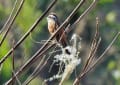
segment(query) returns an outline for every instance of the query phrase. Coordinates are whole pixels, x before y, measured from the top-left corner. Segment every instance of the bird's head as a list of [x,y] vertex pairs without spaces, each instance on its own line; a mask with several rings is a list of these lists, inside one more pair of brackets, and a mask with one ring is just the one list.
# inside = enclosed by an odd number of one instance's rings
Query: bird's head
[[53,22],[57,22],[58,20],[58,18],[55,13],[50,13],[47,17],[48,24],[50,21],[50,23]]

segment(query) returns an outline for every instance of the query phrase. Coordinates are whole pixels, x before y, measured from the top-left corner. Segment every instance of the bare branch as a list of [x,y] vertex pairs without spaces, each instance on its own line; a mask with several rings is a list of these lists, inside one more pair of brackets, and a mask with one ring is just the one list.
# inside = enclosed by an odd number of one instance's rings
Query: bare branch
[[[25,34],[26,35],[22,35],[24,36],[15,44],[14,49],[15,49],[24,41],[35,28],[38,24],[45,16],[47,13],[53,6],[57,1],[58,0],[53,0],[53,2],[51,2],[51,3],[41,16],[39,17],[31,27]],[[8,53],[6,53],[6,54],[0,61],[0,65],[7,59],[9,55],[11,55],[13,49],[10,49]]]
[[[67,34],[68,33],[73,30],[75,25],[79,23],[90,11],[94,8],[99,0],[94,0],[91,4],[80,16],[75,22],[73,22],[75,23],[70,26],[70,23],[66,29]],[[71,29],[68,28],[70,27]]]
[[79,83],[82,77],[83,77],[96,66],[103,58],[105,54],[106,54],[113,44],[117,39],[120,35],[120,32],[118,32],[113,39],[109,45],[101,55],[95,62],[92,66],[90,66],[88,70],[87,70],[76,78],[73,85],[79,85]]
[[[15,43],[13,39],[13,46],[12,59],[12,68],[13,72],[12,73],[12,78],[14,76],[15,68],[14,55],[14,43]],[[14,85],[15,81],[16,80],[12,81],[12,85]]]
[[[6,82],[6,85],[8,85],[11,84],[12,81],[15,79],[15,76],[17,76],[20,75],[20,73],[22,73],[25,69],[27,69],[28,67],[30,67],[31,64],[33,64],[33,62],[37,62],[34,60],[34,61],[31,61],[32,58],[27,61],[8,82]],[[41,54],[39,54],[38,56],[42,56],[44,52],[48,51],[48,50],[54,46],[54,44],[50,45],[45,50],[43,50],[43,52],[41,52]],[[42,58],[42,57],[39,57]],[[31,61],[31,62],[30,61]]]
[[[15,6],[13,7],[13,9],[7,21],[5,24],[2,29],[7,29],[0,42],[0,48],[4,41],[9,31],[9,32],[17,16],[17,17],[21,10],[25,0],[23,0],[20,2],[20,5],[18,7],[17,11],[16,12],[12,19],[11,19],[11,16],[12,16],[14,10],[14,11],[17,3],[16,1]],[[10,21],[10,24],[9,21]],[[10,20],[11,20],[11,21]]]
[[45,55],[41,60],[41,61],[37,66],[33,72],[31,74],[25,81],[22,85],[28,85],[37,75],[38,77],[38,75],[40,72],[42,68],[43,67],[47,64],[45,63],[43,63],[45,59]]
[[[82,72],[83,72],[88,69],[88,68],[91,64],[92,60],[93,59],[98,48],[99,44],[101,40],[101,38],[99,38],[99,20],[97,16],[96,21],[96,30],[92,43],[91,47],[91,51],[90,52],[86,63],[84,67]],[[100,41],[97,40],[100,39]]]
[[18,0],[16,0],[14,4],[13,8],[7,20],[4,25],[0,31],[0,34],[3,32],[10,22],[12,18],[14,12],[18,2]]
[[[44,52],[48,51],[45,49],[48,45],[49,41],[51,41],[61,29],[62,28],[66,25],[67,25],[70,20],[75,14],[83,4],[85,1],[86,0],[81,0],[72,12],[63,23],[61,26],[60,24],[60,26],[56,31],[46,42],[33,56],[28,60],[29,61],[25,63],[16,74],[15,76],[19,75],[22,71],[24,71],[27,67],[31,65],[31,63],[35,62],[39,57],[41,57],[42,54],[43,56]],[[12,78],[6,83],[7,85],[11,83],[11,82],[14,78],[15,77]],[[29,32],[29,34],[30,34],[30,33]],[[19,44],[20,44],[20,43],[19,42]]]

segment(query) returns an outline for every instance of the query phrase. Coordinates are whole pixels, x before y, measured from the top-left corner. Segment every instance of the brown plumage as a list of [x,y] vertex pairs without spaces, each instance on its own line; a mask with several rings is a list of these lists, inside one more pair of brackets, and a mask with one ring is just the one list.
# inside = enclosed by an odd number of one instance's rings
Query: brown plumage
[[[54,33],[59,26],[60,25],[58,19],[58,18],[55,13],[50,13],[47,18],[48,24],[48,30],[51,35]],[[67,45],[67,39],[66,35],[64,31],[64,29],[60,29],[62,30],[57,34],[55,38],[56,38],[57,42],[58,42],[64,47],[68,46]]]

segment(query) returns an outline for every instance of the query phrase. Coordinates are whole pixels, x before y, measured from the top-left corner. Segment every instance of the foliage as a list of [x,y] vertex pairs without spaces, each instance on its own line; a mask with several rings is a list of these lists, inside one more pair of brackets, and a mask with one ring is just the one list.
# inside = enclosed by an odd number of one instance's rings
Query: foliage
[[[95,17],[98,16],[100,17],[100,35],[102,36],[102,40],[101,44],[103,44],[100,46],[98,54],[102,53],[105,48],[111,41],[113,37],[116,32],[120,31],[120,19],[119,12],[120,6],[116,3],[120,1],[118,0],[99,0],[99,2],[95,8],[83,19],[86,26],[84,27],[85,31],[82,35],[83,41],[86,47],[82,50],[88,51],[85,48],[88,48],[91,41],[88,40],[92,40],[92,35],[94,31],[95,25]],[[0,60],[12,47],[12,41],[10,40],[14,39],[17,42],[30,28],[35,21],[35,20],[39,18],[48,5],[52,0],[25,0],[25,2],[20,13],[17,18],[12,29],[9,33],[3,44],[0,48]],[[96,84],[96,80],[101,82],[97,82],[97,85],[107,85],[111,82],[114,85],[119,85],[120,83],[120,66],[119,68],[120,62],[120,57],[119,59],[120,53],[120,37],[115,43],[108,53],[105,57],[108,57],[103,63],[98,66],[98,69],[95,69],[92,73],[91,71],[91,75],[88,75],[85,80],[83,80],[82,84]],[[16,68],[19,68],[27,59],[28,58],[33,55],[40,46],[40,44],[33,43],[33,42],[29,36],[19,47],[15,52],[15,58],[17,62],[15,62],[16,64]],[[71,12],[80,0],[58,0],[57,4],[55,6],[51,11],[56,12],[61,22],[65,20],[65,19]],[[33,39],[40,41],[44,39],[48,38],[47,23],[45,17],[44,19],[31,34]],[[7,0],[1,0],[0,2],[4,2],[5,3],[0,3],[0,29],[1,29],[11,11],[13,4],[15,0],[9,1],[11,3],[7,3]],[[2,69],[0,72],[0,84],[2,84],[6,81],[11,77],[12,67],[12,60],[10,55],[9,57],[5,63],[3,64]],[[84,5],[76,14],[71,22],[72,22],[78,18],[81,14],[90,4],[93,0],[88,0],[88,2],[84,4]],[[40,79],[36,77],[30,84],[31,85],[38,85],[41,83]],[[65,85],[70,85],[72,81],[72,80],[65,82]],[[33,70],[34,66],[28,71],[29,72],[23,75],[27,75],[31,73],[31,70]],[[80,22],[80,26],[76,26],[76,28],[82,28],[81,24]],[[4,33],[4,31],[0,36],[0,40],[2,39],[1,38]],[[85,34],[87,34],[88,31],[88,36]],[[3,4],[8,4],[8,7],[7,5]],[[87,37],[83,37],[86,35]],[[84,61],[85,57],[83,57]],[[26,76],[22,76],[25,77],[26,79]],[[110,79],[111,81],[108,80]],[[106,80],[108,81],[103,81]]]

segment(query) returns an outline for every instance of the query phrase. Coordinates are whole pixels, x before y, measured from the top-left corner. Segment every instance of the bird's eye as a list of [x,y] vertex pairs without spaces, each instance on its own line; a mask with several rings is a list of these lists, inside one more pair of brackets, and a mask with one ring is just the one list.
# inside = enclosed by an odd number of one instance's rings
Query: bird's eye
[[53,17],[54,20],[56,20],[56,17]]

